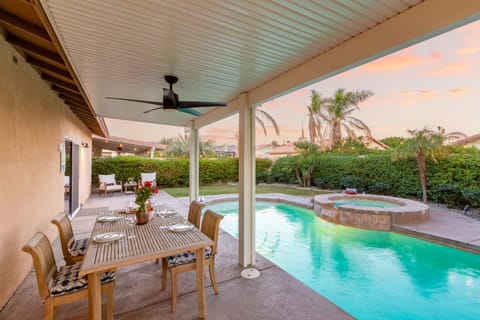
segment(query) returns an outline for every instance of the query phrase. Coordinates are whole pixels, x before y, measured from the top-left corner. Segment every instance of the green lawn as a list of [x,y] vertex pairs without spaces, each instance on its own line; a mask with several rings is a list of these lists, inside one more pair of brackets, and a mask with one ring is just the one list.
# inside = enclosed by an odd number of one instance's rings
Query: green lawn
[[[315,196],[324,192],[313,190],[306,190],[293,188],[285,186],[278,186],[260,185],[256,185],[256,194],[275,193],[280,193],[297,196]],[[239,188],[238,185],[216,185],[200,186],[200,195],[204,196],[207,195],[230,194],[235,194],[239,192]],[[163,188],[161,189],[174,197],[185,197],[189,195],[189,187],[182,187],[180,188]]]

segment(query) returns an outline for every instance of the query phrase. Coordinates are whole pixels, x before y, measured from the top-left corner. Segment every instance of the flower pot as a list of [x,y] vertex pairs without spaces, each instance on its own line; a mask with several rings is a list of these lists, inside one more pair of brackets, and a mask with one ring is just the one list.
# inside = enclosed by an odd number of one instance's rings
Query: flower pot
[[148,223],[149,219],[149,215],[148,212],[137,210],[136,213],[137,221],[137,225],[142,225]]

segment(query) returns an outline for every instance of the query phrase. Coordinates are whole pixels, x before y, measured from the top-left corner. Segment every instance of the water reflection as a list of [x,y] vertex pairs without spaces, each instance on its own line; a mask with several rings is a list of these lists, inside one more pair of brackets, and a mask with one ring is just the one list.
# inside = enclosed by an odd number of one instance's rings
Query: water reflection
[[[475,319],[480,317],[480,256],[390,232],[365,230],[331,224],[315,216],[312,211],[283,204],[257,203],[256,226],[257,250],[278,265],[358,318],[369,319],[374,312],[379,318],[398,319]],[[224,211],[226,204],[212,206],[214,210],[226,214],[221,227],[238,237],[238,208],[235,203],[227,205],[228,209]]]

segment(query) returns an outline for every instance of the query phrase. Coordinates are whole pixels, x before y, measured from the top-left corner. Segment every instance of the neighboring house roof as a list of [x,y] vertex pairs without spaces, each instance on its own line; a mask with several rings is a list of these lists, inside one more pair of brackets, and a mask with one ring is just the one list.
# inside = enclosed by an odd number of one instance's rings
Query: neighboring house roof
[[459,139],[450,143],[450,145],[458,145],[460,146],[470,144],[480,143],[480,134],[476,134],[471,136]]
[[141,154],[149,151],[153,148],[157,150],[166,150],[167,146],[166,145],[154,142],[142,141],[136,140],[120,137],[110,136],[108,139],[93,135],[92,139],[93,143],[95,149],[103,149],[117,151],[121,145],[121,152],[124,153]]
[[292,144],[285,144],[285,145],[277,147],[271,148],[273,149],[269,151],[268,154],[273,155],[287,155],[298,154],[298,151],[296,147]]

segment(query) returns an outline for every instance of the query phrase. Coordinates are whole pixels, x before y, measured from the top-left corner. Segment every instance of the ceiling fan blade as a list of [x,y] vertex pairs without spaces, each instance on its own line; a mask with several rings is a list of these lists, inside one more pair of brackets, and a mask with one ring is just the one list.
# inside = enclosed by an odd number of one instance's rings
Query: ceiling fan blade
[[145,115],[147,113],[149,113],[156,110],[163,109],[163,107],[158,107],[144,111]]
[[197,117],[202,115],[203,114],[195,110],[187,108],[181,108],[177,110],[180,112],[181,112],[189,114],[194,116],[198,116]]
[[150,104],[163,106],[163,102],[155,101],[144,100],[132,99],[122,98],[110,97],[106,97],[106,99],[117,100],[130,101],[134,102],[145,103]]
[[226,105],[226,103],[222,102],[210,102],[190,101],[179,101],[178,109],[179,108],[188,108],[207,107],[215,107],[213,106],[220,107],[225,107]]

